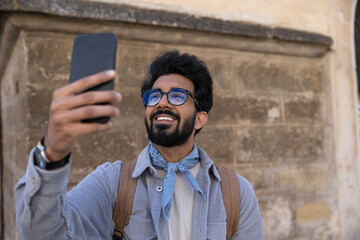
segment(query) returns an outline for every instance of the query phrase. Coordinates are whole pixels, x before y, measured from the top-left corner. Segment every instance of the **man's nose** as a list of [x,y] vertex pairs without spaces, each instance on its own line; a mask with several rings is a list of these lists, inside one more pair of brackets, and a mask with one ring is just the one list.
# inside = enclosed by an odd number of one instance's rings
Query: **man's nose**
[[158,107],[170,107],[171,105],[168,100],[167,95],[167,93],[162,95],[158,104]]

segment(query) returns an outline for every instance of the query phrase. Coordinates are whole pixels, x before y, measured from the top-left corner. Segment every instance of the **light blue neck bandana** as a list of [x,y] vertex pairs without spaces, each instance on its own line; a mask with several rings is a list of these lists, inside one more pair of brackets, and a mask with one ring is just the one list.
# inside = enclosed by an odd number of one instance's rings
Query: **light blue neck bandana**
[[176,163],[167,163],[163,157],[158,150],[157,150],[150,141],[149,152],[151,158],[151,162],[154,167],[162,169],[167,172],[166,177],[164,181],[163,192],[161,202],[162,211],[166,220],[168,220],[170,211],[173,201],[173,194],[175,189],[176,177],[176,172],[179,171],[186,180],[190,182],[192,187],[200,194],[203,199],[206,199],[206,197],[199,186],[195,178],[192,174],[189,169],[195,167],[198,162],[199,156],[197,148],[195,144],[193,150],[190,154],[180,161]]

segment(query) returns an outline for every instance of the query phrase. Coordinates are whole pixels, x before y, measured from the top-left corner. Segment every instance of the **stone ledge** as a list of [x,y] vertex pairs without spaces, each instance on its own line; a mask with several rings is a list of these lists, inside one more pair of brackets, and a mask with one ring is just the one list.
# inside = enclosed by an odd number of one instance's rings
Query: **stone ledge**
[[301,31],[283,28],[272,28],[259,25],[230,21],[225,21],[217,19],[205,17],[199,17],[192,15],[140,8],[122,4],[73,0],[51,0],[47,1],[37,0],[5,0],[0,2],[0,10],[5,11],[36,12],[62,16],[97,19],[126,22],[160,26],[172,27],[211,32],[257,38],[277,39],[285,41],[295,42],[299,42],[323,45],[329,47],[333,42],[330,37],[320,34]]

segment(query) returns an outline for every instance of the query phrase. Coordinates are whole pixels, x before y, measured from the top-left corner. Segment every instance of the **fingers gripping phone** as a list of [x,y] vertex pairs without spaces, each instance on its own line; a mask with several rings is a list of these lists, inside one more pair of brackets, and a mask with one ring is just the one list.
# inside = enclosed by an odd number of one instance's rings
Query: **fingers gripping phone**
[[[115,70],[116,57],[117,39],[116,35],[112,33],[97,33],[93,34],[85,34],[77,36],[74,40],[70,70],[69,84],[84,77],[98,73],[102,71],[113,69]],[[113,90],[114,86],[114,79],[86,90],[87,91],[98,91]],[[109,121],[110,117],[100,117],[98,118],[81,120],[83,122],[87,123],[92,122],[105,123]],[[109,103],[100,103],[103,104],[111,104]]]

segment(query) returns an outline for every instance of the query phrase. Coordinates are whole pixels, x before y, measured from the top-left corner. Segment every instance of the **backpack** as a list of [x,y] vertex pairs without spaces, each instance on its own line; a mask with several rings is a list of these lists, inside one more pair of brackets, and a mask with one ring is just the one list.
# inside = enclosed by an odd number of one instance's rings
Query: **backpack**
[[[133,160],[122,163],[121,173],[119,181],[118,192],[117,198],[113,214],[113,219],[115,223],[115,228],[113,236],[113,240],[122,240],[124,236],[123,234],[124,228],[128,223],[131,213],[137,182],[137,178],[132,178],[132,174],[135,168],[137,160]],[[229,240],[235,233],[237,229],[240,212],[240,188],[236,173],[232,170],[215,164],[221,178],[221,185],[223,198],[226,214],[226,230],[227,234],[226,239]]]

